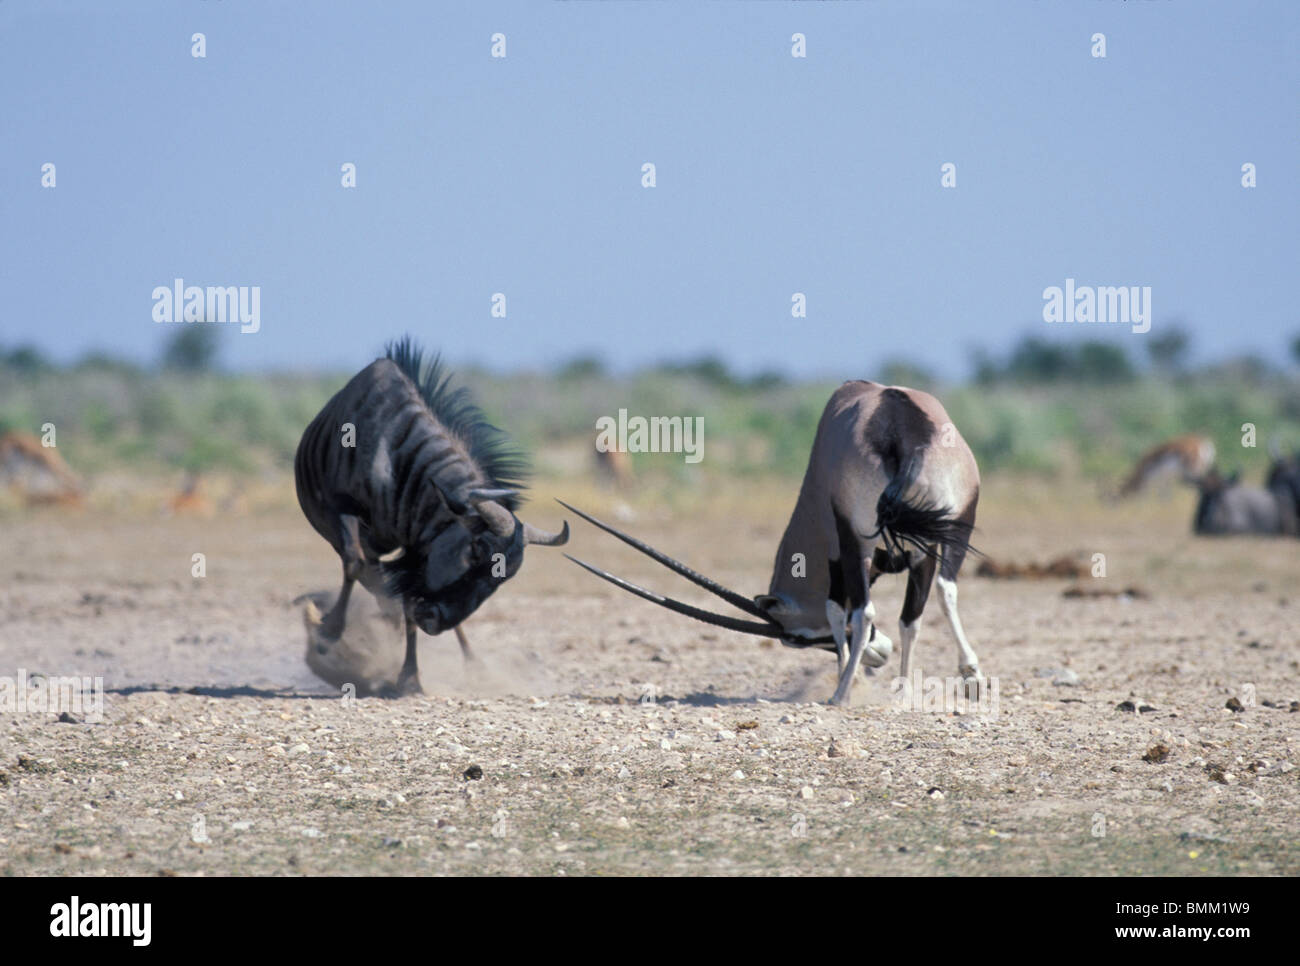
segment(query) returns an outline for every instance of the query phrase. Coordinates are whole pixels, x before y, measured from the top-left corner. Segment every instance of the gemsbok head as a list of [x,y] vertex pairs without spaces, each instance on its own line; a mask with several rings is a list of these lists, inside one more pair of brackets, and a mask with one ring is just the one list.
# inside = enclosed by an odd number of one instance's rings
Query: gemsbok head
[[958,667],[970,690],[977,690],[981,681],[978,659],[967,639],[958,613],[956,577],[969,548],[980,487],[976,460],[937,399],[923,391],[852,380],[835,391],[821,417],[801,490],[778,550],[768,592],[752,598],[734,592],[642,542],[565,503],[566,508],[736,607],[752,620],[721,615],[662,596],[570,556],[581,567],[623,589],[673,611],[713,625],[777,639],[788,646],[834,649],[839,659],[838,683],[831,704],[847,704],[858,666],[883,667],[892,652],[892,642],[875,627],[870,587],[881,573],[909,572],[900,624],[902,677],[907,677],[924,606],[937,575],[943,608],[958,645]]

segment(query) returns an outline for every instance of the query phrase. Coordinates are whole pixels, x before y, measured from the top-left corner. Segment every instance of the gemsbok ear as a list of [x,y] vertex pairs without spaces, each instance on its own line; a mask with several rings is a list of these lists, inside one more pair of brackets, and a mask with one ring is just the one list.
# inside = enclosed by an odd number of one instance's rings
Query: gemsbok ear
[[759,595],[754,597],[754,602],[762,611],[769,612],[775,608],[780,604],[780,598],[772,595]]

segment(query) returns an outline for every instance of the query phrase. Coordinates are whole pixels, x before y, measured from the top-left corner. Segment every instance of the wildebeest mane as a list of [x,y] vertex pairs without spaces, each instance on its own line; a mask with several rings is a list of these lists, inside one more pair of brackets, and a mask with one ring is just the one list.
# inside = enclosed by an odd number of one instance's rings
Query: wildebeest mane
[[[529,472],[527,461],[505,433],[491,423],[465,387],[452,387],[452,376],[438,355],[427,361],[423,351],[409,335],[386,345],[386,357],[391,360],[410,378],[434,417],[463,443],[474,461],[486,477],[491,488],[522,490]],[[517,495],[501,498],[498,502],[514,512],[522,501]]]

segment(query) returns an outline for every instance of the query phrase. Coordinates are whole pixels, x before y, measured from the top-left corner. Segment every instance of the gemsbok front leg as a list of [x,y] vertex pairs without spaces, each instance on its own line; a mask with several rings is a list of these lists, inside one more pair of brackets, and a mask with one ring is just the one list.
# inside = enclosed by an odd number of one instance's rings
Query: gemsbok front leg
[[836,690],[831,700],[831,705],[844,705],[849,702],[853,680],[860,663],[872,668],[884,666],[892,652],[892,642],[874,626],[875,608],[869,597],[870,555],[864,556],[858,552],[843,556],[845,585],[849,603],[849,651],[848,660],[841,669]]
[[844,669],[849,657],[849,650],[847,632],[847,616],[844,607],[838,602],[828,599],[825,605],[826,616],[836,646],[837,662],[837,679],[843,675]]

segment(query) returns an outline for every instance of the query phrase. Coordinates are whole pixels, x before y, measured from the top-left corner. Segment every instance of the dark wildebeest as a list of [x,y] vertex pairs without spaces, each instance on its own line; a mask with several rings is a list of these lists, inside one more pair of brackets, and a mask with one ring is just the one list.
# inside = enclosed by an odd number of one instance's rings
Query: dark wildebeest
[[911,653],[932,583],[938,581],[941,605],[958,644],[958,670],[976,694],[982,680],[977,657],[966,636],[957,609],[957,574],[969,549],[979,492],[979,474],[975,459],[938,399],[925,392],[863,381],[846,382],[831,397],[820,420],[802,487],[776,556],[768,593],[751,599],[727,589],[624,533],[569,506],[574,512],[759,620],[745,620],[716,614],[660,596],[579,560],[577,564],[626,590],[682,614],[722,627],[780,639],[786,646],[834,649],[839,657],[839,679],[831,704],[847,703],[858,666],[883,667],[892,651],[892,642],[877,630],[870,588],[880,573],[909,573],[900,623],[903,679],[909,675]]
[[335,640],[342,633],[353,583],[358,580],[380,599],[400,600],[405,621],[406,653],[395,691],[400,695],[420,692],[416,654],[416,628],[433,635],[456,627],[521,566],[525,544],[562,545],[569,539],[567,522],[561,534],[548,534],[516,518],[525,467],[521,457],[471,400],[466,389],[453,389],[438,359],[426,367],[420,350],[407,338],[388,347],[387,355],[362,370],[328,402],[302,435],[294,463],[299,503],[312,526],[332,545],[343,561],[343,584],[335,604],[319,625],[320,636]]
[[1295,534],[1297,529],[1295,507],[1291,493],[1280,484],[1267,489],[1240,483],[1240,472],[1225,478],[1215,469],[1211,469],[1197,484],[1200,494],[1193,524],[1194,533],[1202,535],[1261,534]]
[[1300,451],[1287,458],[1283,456],[1281,450],[1275,446],[1271,449],[1272,459],[1266,486],[1271,491],[1289,496],[1296,517],[1300,520]]

